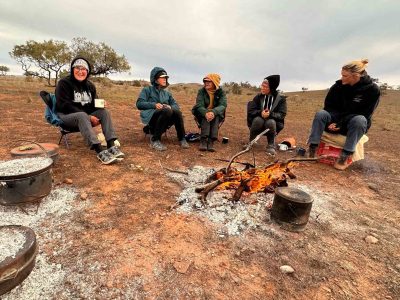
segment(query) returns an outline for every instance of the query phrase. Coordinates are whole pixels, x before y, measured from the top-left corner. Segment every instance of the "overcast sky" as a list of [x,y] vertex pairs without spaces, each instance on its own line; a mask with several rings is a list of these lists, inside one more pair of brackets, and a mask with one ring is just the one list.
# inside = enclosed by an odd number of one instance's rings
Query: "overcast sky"
[[95,42],[104,42],[116,50],[118,54],[124,54],[132,67],[132,72],[110,77],[129,79],[149,79],[150,70],[155,66],[164,67],[169,74],[171,83],[186,82],[200,82],[205,74],[215,72],[220,74],[223,82],[233,81],[237,82],[244,81],[259,85],[263,78],[271,74],[281,74],[280,89],[284,91],[300,90],[304,86],[311,90],[328,88],[340,75],[341,66],[350,60],[366,58],[370,61],[368,71],[371,76],[391,85],[400,85],[400,0],[323,1],[319,0],[298,1],[282,0],[250,0],[244,1],[212,0],[185,1],[181,0],[113,0],[60,1],[54,0],[0,0],[0,64],[10,67],[12,74],[22,74],[22,70],[8,55],[14,45],[22,44],[31,39],[38,41],[53,39],[69,42],[75,37],[84,37]]

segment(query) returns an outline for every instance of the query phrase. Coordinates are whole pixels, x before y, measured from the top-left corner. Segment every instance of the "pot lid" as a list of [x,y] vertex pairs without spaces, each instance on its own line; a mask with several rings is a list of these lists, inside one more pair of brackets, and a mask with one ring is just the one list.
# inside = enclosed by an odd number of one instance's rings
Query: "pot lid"
[[275,194],[284,198],[285,199],[295,202],[300,203],[309,203],[313,202],[311,196],[307,193],[299,189],[290,187],[279,187],[275,189]]
[[[10,152],[12,156],[36,156],[45,155],[44,151],[36,144],[28,144],[26,145],[25,145],[13,148]],[[39,143],[40,146],[44,148],[44,149],[48,155],[52,155],[58,153],[59,147],[57,144],[49,143]]]

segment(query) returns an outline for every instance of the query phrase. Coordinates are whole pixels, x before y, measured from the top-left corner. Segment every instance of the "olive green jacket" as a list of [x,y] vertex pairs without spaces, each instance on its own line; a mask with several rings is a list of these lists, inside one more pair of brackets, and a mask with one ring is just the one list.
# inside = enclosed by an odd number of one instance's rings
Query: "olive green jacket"
[[192,109],[192,114],[199,120],[203,119],[207,112],[212,111],[214,115],[219,116],[222,120],[225,116],[225,112],[227,105],[227,100],[226,95],[222,88],[218,88],[215,92],[214,97],[214,108],[208,109],[210,102],[210,98],[207,92],[203,86],[198,92],[196,100],[196,103]]

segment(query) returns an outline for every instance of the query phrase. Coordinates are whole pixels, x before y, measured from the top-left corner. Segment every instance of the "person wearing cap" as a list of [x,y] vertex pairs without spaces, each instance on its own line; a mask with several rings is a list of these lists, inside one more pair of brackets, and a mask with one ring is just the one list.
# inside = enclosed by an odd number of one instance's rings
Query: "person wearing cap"
[[[114,129],[109,111],[104,108],[97,108],[94,104],[94,99],[98,98],[95,85],[88,80],[91,69],[89,61],[82,57],[77,57],[71,61],[70,75],[60,80],[57,85],[55,92],[56,100],[56,108],[59,117],[63,122],[65,126],[73,128],[78,127],[80,132],[91,149],[95,151],[99,160],[104,164],[111,164],[124,158],[124,153],[115,144],[117,137]],[[100,124],[107,143],[107,149],[103,150],[101,144],[93,127]]]
[[312,123],[311,131],[308,142],[309,144],[309,156],[314,158],[324,130],[336,134],[341,134],[346,136],[345,143],[340,155],[334,165],[335,169],[344,170],[349,166],[351,157],[355,151],[356,146],[362,136],[370,129],[372,116],[379,102],[380,94],[380,89],[373,81],[366,71],[366,67],[368,63],[367,59],[356,61],[352,61],[342,66],[341,73],[341,79],[336,81],[334,85],[330,88],[326,97],[323,110],[317,112]]
[[169,86],[168,80],[169,76],[163,68],[155,67],[151,70],[150,77],[151,86],[145,87],[142,89],[136,102],[136,106],[140,111],[141,122],[149,128],[151,135],[150,144],[153,149],[160,151],[164,151],[168,149],[161,141],[161,136],[170,126],[174,125],[180,145],[180,146],[185,149],[190,147],[185,138],[185,133],[183,117],[178,104],[175,100],[170,92],[165,89]]
[[248,102],[247,109],[247,124],[250,129],[250,142],[259,134],[268,128],[270,130],[266,133],[267,139],[266,153],[270,155],[275,155],[276,153],[275,137],[284,127],[284,121],[287,111],[286,97],[278,93],[277,89],[280,82],[280,75],[272,75],[265,77],[261,85],[261,93],[257,94],[252,101]]
[[201,128],[199,151],[207,151],[215,152],[214,143],[218,137],[218,132],[220,123],[223,122],[227,105],[227,100],[225,92],[220,87],[220,82],[221,78],[218,74],[213,73],[206,75],[203,79],[204,86],[199,90],[196,99],[196,103],[192,109],[193,114]]

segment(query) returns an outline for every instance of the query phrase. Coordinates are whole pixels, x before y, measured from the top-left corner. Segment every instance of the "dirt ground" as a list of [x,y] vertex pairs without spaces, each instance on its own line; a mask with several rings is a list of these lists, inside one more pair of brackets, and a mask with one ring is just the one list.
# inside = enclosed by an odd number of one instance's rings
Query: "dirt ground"
[[[83,201],[78,195],[74,202],[87,201],[86,208],[74,211],[70,221],[62,227],[63,235],[41,246],[51,262],[61,264],[66,275],[61,284],[54,288],[54,298],[61,299],[81,298],[100,299],[400,299],[400,202],[400,162],[398,156],[400,145],[400,91],[389,91],[383,96],[373,119],[373,124],[368,134],[370,140],[365,146],[366,158],[344,171],[338,171],[327,165],[318,163],[299,163],[293,170],[298,179],[289,182],[305,187],[312,194],[317,214],[313,213],[304,232],[296,233],[285,231],[265,217],[265,221],[270,231],[252,229],[235,236],[220,236],[217,229],[220,225],[196,214],[182,214],[170,209],[183,188],[169,177],[165,168],[184,171],[196,166],[220,168],[226,164],[215,158],[227,159],[240,150],[248,137],[245,116],[245,104],[256,92],[244,90],[241,95],[228,94],[227,118],[221,129],[221,136],[229,137],[229,144],[217,144],[215,153],[200,153],[194,143],[189,150],[181,150],[177,143],[174,130],[169,130],[166,142],[169,151],[161,153],[150,150],[148,138],[144,136],[135,104],[140,87],[98,84],[99,96],[106,99],[126,158],[118,164],[103,167],[92,152],[88,150],[79,134],[70,135],[70,150],[61,144],[59,161],[54,167],[54,186],[63,186],[65,179],[72,179],[71,186],[77,189],[79,195],[86,193],[89,197]],[[46,123],[43,116],[44,106],[37,93],[42,90],[54,91],[38,81],[28,82],[20,78],[0,77],[0,160],[10,159],[9,151],[19,139],[58,143],[59,131]],[[314,112],[321,108],[326,91],[288,93],[288,112],[285,128],[278,137],[278,141],[285,136],[295,136],[298,146],[304,147]],[[195,100],[196,85],[171,85],[171,91],[183,110],[187,132],[197,132],[190,110]],[[269,163],[273,160],[265,154],[262,140],[255,150],[256,162],[261,165]],[[290,265],[296,272],[284,275],[278,268],[283,265]],[[283,160],[293,156],[293,152],[279,152],[277,158]],[[245,154],[239,160],[252,162],[253,156]],[[376,237],[377,243],[371,243],[364,239],[368,236]],[[136,165],[143,166],[143,171],[137,170]]]

